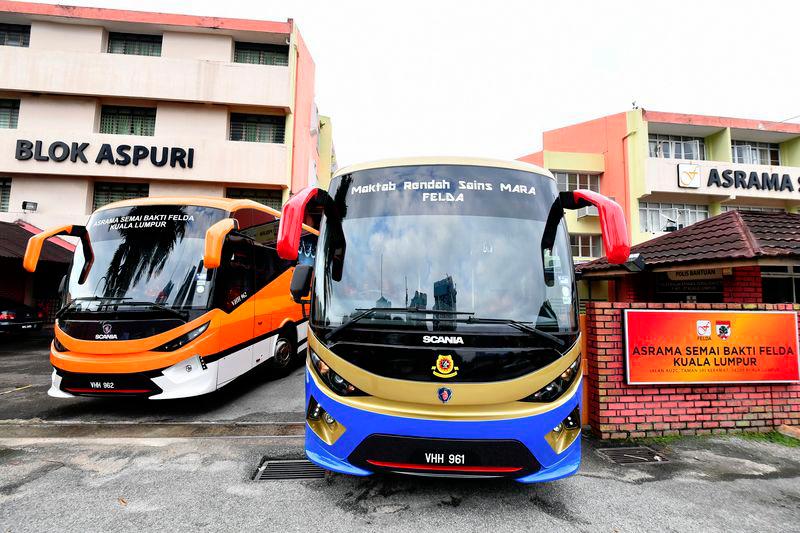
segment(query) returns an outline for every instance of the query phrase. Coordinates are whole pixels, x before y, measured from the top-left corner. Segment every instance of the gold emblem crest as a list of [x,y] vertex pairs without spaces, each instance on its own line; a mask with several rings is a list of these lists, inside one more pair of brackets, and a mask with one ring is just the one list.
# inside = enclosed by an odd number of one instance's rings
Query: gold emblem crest
[[430,367],[434,376],[442,378],[450,378],[456,376],[459,369],[454,363],[452,355],[438,355],[435,366]]

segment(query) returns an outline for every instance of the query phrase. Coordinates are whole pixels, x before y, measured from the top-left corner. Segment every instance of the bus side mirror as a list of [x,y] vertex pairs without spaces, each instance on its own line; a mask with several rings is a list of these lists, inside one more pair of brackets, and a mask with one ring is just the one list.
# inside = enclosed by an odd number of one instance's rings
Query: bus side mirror
[[276,249],[279,257],[285,260],[297,260],[300,242],[306,210],[306,206],[314,199],[321,190],[315,187],[307,187],[302,190],[293,196],[285,203],[283,207],[279,225]]
[[28,241],[25,253],[23,259],[23,268],[29,272],[35,272],[37,267],[38,263],[45,240],[51,237],[62,235],[77,237],[81,239],[82,246],[85,262],[79,278],[79,283],[83,284],[91,267],[94,258],[87,230],[85,226],[73,225],[67,225],[49,229],[31,237]]
[[560,203],[564,209],[577,209],[593,205],[597,207],[600,223],[604,248],[609,263],[616,264],[624,264],[628,259],[630,252],[630,243],[624,213],[620,205],[614,201],[594,191],[579,189],[572,192],[560,192]]
[[298,265],[294,270],[290,285],[290,292],[294,301],[297,303],[305,303],[303,299],[309,295],[313,273],[313,267],[309,265]]
[[206,230],[203,264],[206,269],[214,269],[220,266],[222,258],[222,248],[228,234],[232,231],[238,230],[238,222],[232,218],[229,218],[218,221]]

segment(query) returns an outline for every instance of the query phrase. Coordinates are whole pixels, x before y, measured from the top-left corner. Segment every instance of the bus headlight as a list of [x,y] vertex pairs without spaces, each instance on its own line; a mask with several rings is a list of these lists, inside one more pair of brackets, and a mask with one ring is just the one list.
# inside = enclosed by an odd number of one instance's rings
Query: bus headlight
[[58,352],[67,352],[68,350],[59,340],[56,336],[54,336],[53,341],[53,348]]
[[544,387],[533,394],[521,400],[527,402],[552,402],[562,395],[570,386],[574,381],[576,377],[580,372],[581,358],[580,356],[554,380]]
[[206,322],[200,326],[152,350],[153,351],[168,352],[177,350],[190,342],[206,331],[210,324],[210,322]]
[[364,393],[352,385],[330,368],[313,350],[309,349],[309,352],[312,364],[317,374],[328,387],[337,394],[343,396],[347,396],[366,395]]

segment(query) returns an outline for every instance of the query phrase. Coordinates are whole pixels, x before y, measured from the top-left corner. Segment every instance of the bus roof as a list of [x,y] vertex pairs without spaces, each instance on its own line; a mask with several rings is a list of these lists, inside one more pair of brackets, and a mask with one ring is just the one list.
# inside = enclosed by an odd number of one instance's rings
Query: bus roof
[[342,168],[335,173],[334,177],[357,171],[400,166],[441,165],[454,165],[477,166],[501,168],[531,172],[546,176],[554,179],[551,173],[542,167],[516,160],[511,161],[496,159],[471,157],[435,156],[427,156],[425,157],[412,157],[380,160],[352,165]]
[[120,201],[107,204],[96,210],[100,211],[112,208],[145,205],[190,205],[216,208],[231,212],[243,208],[250,208],[264,211],[276,216],[280,216],[280,211],[274,209],[254,201],[246,199],[236,199],[217,197],[189,196],[173,197],[146,197]]

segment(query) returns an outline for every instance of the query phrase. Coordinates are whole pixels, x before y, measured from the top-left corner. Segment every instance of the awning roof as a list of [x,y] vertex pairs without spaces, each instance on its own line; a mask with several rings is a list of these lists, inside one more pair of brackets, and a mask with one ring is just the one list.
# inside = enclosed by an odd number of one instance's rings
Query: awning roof
[[[34,233],[15,223],[0,222],[0,258],[5,258],[16,259],[21,261],[26,249],[28,240]],[[63,263],[67,263],[71,261],[73,252],[63,247],[45,240],[40,256],[40,261],[45,261]]]
[[[766,213],[730,211],[631,247],[631,253],[640,253],[649,269],[673,267],[720,262],[732,262],[773,258],[790,259],[800,258],[800,215],[785,213]],[[576,266],[577,272],[594,277],[627,273],[618,265],[611,265],[605,257]]]

